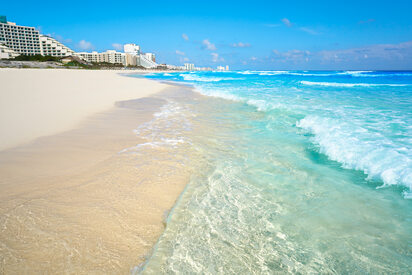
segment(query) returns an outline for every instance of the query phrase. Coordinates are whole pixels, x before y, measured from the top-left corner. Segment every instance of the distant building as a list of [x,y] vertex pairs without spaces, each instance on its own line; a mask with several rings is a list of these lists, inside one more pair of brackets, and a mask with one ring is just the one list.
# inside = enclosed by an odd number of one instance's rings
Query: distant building
[[209,67],[196,67],[195,70],[198,71],[212,71],[213,69]]
[[74,51],[52,38],[41,34],[33,27],[23,26],[17,25],[12,22],[7,22],[6,16],[0,16],[0,44],[7,46],[11,50],[18,54],[29,55],[37,55],[35,54],[48,55],[59,57],[73,55]]
[[139,55],[139,65],[144,67],[147,68],[154,68],[158,66],[158,65],[155,61],[155,55],[152,53],[147,53]]
[[127,53],[125,53],[126,65],[127,66],[139,66],[140,64],[139,59],[139,55]]
[[107,50],[109,51],[99,53],[95,51],[91,52],[92,53],[84,52],[79,52],[74,54],[74,55],[79,57],[88,62],[95,63],[103,63],[103,62],[115,64],[121,64],[125,66],[126,66],[126,54],[124,53],[118,52],[114,50]]
[[124,44],[124,53],[113,50],[109,50],[105,52],[98,52],[94,51],[90,53],[88,52],[81,52],[73,54],[80,57],[85,61],[95,63],[100,63],[104,62],[116,64],[121,64],[124,66],[141,66],[147,68],[154,68],[158,66],[155,61],[155,55],[152,53],[148,53],[142,54],[140,51],[140,46],[133,44]]
[[158,66],[158,64],[156,64],[155,54],[151,53],[141,53],[140,48],[140,46],[132,43],[129,43],[124,45],[124,53],[127,55],[125,56],[126,62],[126,66],[141,66],[147,68],[154,68]]
[[125,44],[124,47],[124,52],[128,54],[137,55],[141,54],[140,53],[140,46],[132,43],[128,43],[130,44]]
[[55,39],[51,37],[43,35],[40,34],[40,54],[43,55],[49,55],[58,57],[63,56],[69,56],[74,54],[75,52],[61,43]]
[[156,62],[155,55],[156,54],[150,53],[146,53],[142,55],[149,60],[153,60],[151,61]]
[[196,70],[195,69],[195,65],[191,63],[185,63],[184,66],[185,70],[190,71]]
[[19,55],[19,54],[15,52],[6,46],[0,43],[0,59],[10,59],[15,57]]
[[229,66],[227,65],[225,66],[217,66],[217,71],[228,71],[229,70]]
[[40,34],[34,27],[20,26],[12,22],[8,22],[6,16],[0,16],[0,59],[7,59],[15,57],[19,55],[48,55],[56,57],[76,56],[87,62],[100,63],[104,62],[116,64],[121,64],[125,66],[142,66],[146,68],[153,68],[157,67],[156,58],[154,53],[141,53],[140,46],[132,43],[124,44],[124,53],[111,50],[99,53],[95,51],[91,52],[81,52],[77,53],[72,50],[55,39],[51,37]]

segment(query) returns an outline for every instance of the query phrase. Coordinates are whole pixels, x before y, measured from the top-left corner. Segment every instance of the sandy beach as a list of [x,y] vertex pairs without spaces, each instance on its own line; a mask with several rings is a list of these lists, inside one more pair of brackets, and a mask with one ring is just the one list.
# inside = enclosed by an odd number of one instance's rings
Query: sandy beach
[[188,181],[189,171],[183,167],[171,166],[170,162],[162,168],[161,155],[156,159],[119,153],[144,141],[132,131],[142,124],[149,121],[167,101],[155,95],[160,92],[174,91],[178,88],[149,80],[126,77],[114,71],[49,70],[0,69],[0,126],[2,130],[0,145],[0,273],[5,274],[39,273],[104,274],[124,274],[143,261],[164,229],[164,219]]
[[122,71],[67,70],[61,69],[42,70],[38,69],[0,69],[0,80],[1,85],[0,94],[0,127],[2,131],[0,138],[0,150],[16,146],[42,136],[51,135],[75,127],[86,117],[113,107],[114,102],[145,97],[167,87],[157,82],[141,79],[126,78],[120,75],[128,72]]

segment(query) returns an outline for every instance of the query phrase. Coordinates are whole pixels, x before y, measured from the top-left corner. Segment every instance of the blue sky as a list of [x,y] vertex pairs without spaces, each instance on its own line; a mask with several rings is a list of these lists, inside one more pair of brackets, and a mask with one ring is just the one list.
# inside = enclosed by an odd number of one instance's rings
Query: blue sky
[[0,8],[0,14],[7,16],[8,20],[19,24],[38,27],[42,33],[52,35],[75,50],[84,51],[113,49],[124,43],[135,43],[141,45],[143,51],[156,53],[158,62],[179,65],[185,62],[192,62],[199,66],[229,65],[233,69],[272,69],[276,70],[293,69],[356,69],[381,69],[385,70],[412,69],[412,1],[370,1],[366,0],[348,1],[208,1],[101,1],[97,2],[72,0],[68,2],[57,3],[53,1],[5,1]]

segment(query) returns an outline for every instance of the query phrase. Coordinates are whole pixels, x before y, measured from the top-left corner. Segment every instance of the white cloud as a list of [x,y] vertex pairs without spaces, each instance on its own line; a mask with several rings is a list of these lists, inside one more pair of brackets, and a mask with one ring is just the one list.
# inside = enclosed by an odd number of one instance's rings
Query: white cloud
[[204,39],[202,42],[202,43],[206,48],[207,49],[212,51],[216,50],[216,46],[207,39]]
[[189,62],[189,58],[188,57],[180,56],[179,59],[180,63],[185,63]]
[[241,48],[248,47],[252,46],[248,43],[239,42],[237,43],[232,44],[232,47],[238,47]]
[[290,21],[289,19],[285,18],[284,17],[281,21],[288,27],[291,27],[293,25]]
[[212,61],[214,62],[223,61],[225,60],[221,57],[220,58],[218,53],[211,53],[212,57]]
[[257,60],[257,58],[253,56],[250,58],[250,60],[255,61]]
[[[298,29],[307,33],[314,35],[319,35],[320,33],[312,29],[313,28],[306,27],[302,26],[304,27],[299,27]],[[295,26],[289,19],[285,18],[284,18],[280,20],[284,23],[283,24],[290,28]]]
[[66,44],[72,43],[72,40],[70,39],[66,39],[61,36],[62,35],[53,34],[49,36],[53,37],[60,42],[64,44],[68,43]]
[[320,57],[323,61],[333,61],[337,62],[350,61],[356,61],[364,59],[370,59],[379,60],[387,62],[391,61],[408,60],[412,60],[412,40],[407,42],[396,44],[381,44],[373,45],[357,48],[338,50],[321,51],[318,53]]
[[216,53],[211,53],[212,57],[212,61],[215,62],[217,62],[219,58],[219,55]]
[[307,33],[314,35],[319,35],[319,32],[316,31],[310,28],[304,27],[300,27],[299,29]]
[[182,38],[187,41],[189,40],[188,34],[187,36],[184,32],[182,35]]
[[298,68],[295,66],[311,63],[310,68],[329,69],[350,69],[354,70],[361,69],[370,69],[405,70],[411,69],[412,59],[412,40],[406,42],[395,44],[378,44],[365,46],[356,48],[352,48],[332,50],[324,50],[315,52],[311,52],[303,50],[295,50],[284,51],[272,50],[273,54],[271,58],[274,58],[274,62],[280,65],[290,66],[290,68]]
[[85,50],[93,49],[94,47],[91,42],[85,41],[86,40],[81,40],[77,45],[80,49]]
[[186,54],[184,52],[177,50],[176,49],[176,54],[179,55],[183,56]]
[[119,51],[123,50],[123,45],[118,43],[113,43],[112,46],[114,49]]
[[311,54],[309,51],[304,51],[293,49],[295,50],[291,50],[284,52],[280,52],[276,50],[274,50],[272,51],[278,59],[285,61],[290,61],[294,62],[303,61],[308,61]]

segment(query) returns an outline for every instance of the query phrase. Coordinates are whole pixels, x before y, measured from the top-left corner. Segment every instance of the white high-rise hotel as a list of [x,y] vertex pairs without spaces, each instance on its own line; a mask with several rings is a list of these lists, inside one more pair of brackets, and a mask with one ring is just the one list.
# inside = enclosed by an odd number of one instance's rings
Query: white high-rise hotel
[[[59,57],[73,55],[74,51],[56,40],[50,37],[41,34],[34,27],[22,26],[17,25],[11,22],[7,22],[6,16],[0,16],[0,44],[2,45],[2,49],[0,53],[2,58],[10,58],[21,54],[26,55],[37,55],[35,54],[48,55]],[[10,55],[7,57],[2,55]]]

